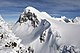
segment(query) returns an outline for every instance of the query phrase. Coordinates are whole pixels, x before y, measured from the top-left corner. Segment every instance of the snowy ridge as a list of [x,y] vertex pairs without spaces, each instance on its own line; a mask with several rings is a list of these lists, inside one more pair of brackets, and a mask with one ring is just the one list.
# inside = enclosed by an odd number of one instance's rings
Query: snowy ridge
[[[5,21],[1,21],[0,24],[1,27],[0,28],[1,32],[0,30],[0,53],[4,52],[5,53],[80,53],[80,39],[79,41],[80,34],[79,36],[80,31],[79,28],[80,30],[80,25],[78,24],[72,24],[72,20],[71,19],[67,19],[67,18],[63,16],[62,18],[53,18],[48,14],[45,12],[41,12],[32,7],[28,7],[26,8],[25,8],[23,12],[21,14],[18,20],[13,26],[11,29],[9,28],[7,23]],[[2,16],[1,18],[0,16],[0,20],[3,20]]]
[[64,17],[66,16],[61,16],[61,18],[55,18],[55,20],[57,20],[61,22],[67,23],[71,23],[72,25],[72,20],[68,18]]
[[80,24],[80,17],[76,17],[73,21],[75,23]]

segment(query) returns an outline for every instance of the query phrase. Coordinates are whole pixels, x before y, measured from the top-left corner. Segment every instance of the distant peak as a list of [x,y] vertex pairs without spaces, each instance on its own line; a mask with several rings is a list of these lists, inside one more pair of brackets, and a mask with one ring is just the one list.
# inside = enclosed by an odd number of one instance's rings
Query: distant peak
[[4,20],[0,14],[0,21],[4,21]]
[[67,17],[65,16],[61,16],[62,19],[65,19]]

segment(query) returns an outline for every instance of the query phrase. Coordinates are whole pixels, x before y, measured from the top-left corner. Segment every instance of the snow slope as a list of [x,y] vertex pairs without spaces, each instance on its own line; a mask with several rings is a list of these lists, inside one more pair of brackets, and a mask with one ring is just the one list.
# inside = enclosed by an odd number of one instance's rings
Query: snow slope
[[[22,39],[22,43],[26,45],[30,45],[36,50],[35,53],[45,53],[43,52],[50,53],[58,53],[57,48],[59,43],[59,45],[74,45],[79,48],[80,48],[80,38],[79,40],[80,35],[79,34],[80,30],[78,29],[80,29],[80,25],[79,24],[67,23],[58,21],[54,18],[53,18],[45,12],[40,12],[34,8],[32,7],[27,7],[24,11],[21,16],[23,16],[26,11],[26,14],[29,9],[30,11],[31,12],[36,14],[38,19],[39,19],[40,23],[39,23],[38,27],[34,28],[31,24],[31,21],[27,21],[27,22],[21,24],[21,26],[19,22],[18,22],[13,26],[12,30],[14,34]],[[40,35],[45,31],[47,31],[46,40],[44,43],[40,44],[39,39]],[[61,39],[60,37],[58,41],[58,37],[57,37],[60,33]],[[49,33],[48,35],[48,31],[52,31],[52,34]],[[44,23],[46,22],[46,23],[44,26],[43,23]]]

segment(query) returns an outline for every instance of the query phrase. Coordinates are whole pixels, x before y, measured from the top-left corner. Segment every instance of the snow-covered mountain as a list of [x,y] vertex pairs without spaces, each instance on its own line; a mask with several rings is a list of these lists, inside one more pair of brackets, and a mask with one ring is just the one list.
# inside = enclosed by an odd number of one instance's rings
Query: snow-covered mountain
[[[80,27],[80,24],[73,24],[72,20],[67,18],[64,16],[63,16],[60,18],[52,18],[49,14],[45,12],[41,12],[36,9],[32,7],[28,7],[26,8],[25,8],[23,12],[21,14],[18,20],[12,27],[11,29],[8,24],[8,22],[7,24],[1,16],[0,17],[0,27],[1,25],[0,30],[0,53],[4,52],[5,53],[80,53],[80,38],[79,40],[80,34],[79,36],[80,29],[79,31]],[[6,33],[6,34],[4,33],[5,31]]]
[[54,18],[53,16],[54,19],[61,22],[67,23],[70,24],[68,23],[73,23],[72,20],[64,16],[59,17],[61,18]]
[[[26,45],[29,45],[33,47],[35,51],[35,53],[44,53],[45,51],[46,50],[47,50],[46,53],[50,53],[57,52],[57,48],[59,47],[57,43],[58,39],[55,39],[60,37],[57,31],[56,30],[54,31],[51,27],[50,21],[49,23],[48,20],[44,19],[47,17],[48,18],[49,16],[51,19],[51,15],[50,17],[47,13],[46,14],[42,14],[42,12],[40,12],[34,8],[32,7],[27,7],[24,11],[20,16],[18,21],[16,23],[12,29],[13,33],[17,35],[16,36],[20,37],[22,40],[21,44],[22,43]],[[30,9],[31,14],[32,12],[32,17],[29,17],[28,19],[27,14]],[[26,21],[21,18],[27,18]],[[33,13],[34,15],[34,12],[36,17],[34,17]],[[31,22],[33,22],[34,20],[35,24]],[[45,15],[47,14],[47,16]],[[38,24],[37,22],[38,20]],[[42,42],[44,43],[41,43]],[[50,49],[51,48],[53,49]]]
[[80,17],[76,17],[73,21],[75,23],[80,24]]
[[[42,53],[46,52],[42,50],[47,50],[46,53],[50,53],[51,50],[51,53],[53,53],[55,50],[55,53],[56,53],[57,48],[59,45],[74,45],[79,48],[80,48],[79,42],[80,44],[79,36],[80,38],[79,32],[80,30],[77,29],[80,29],[79,24],[67,24],[67,22],[73,22],[71,20],[64,17],[64,16],[60,18],[64,21],[62,22],[58,21],[59,19],[52,18],[50,15],[45,12],[41,12],[32,7],[27,7],[22,14],[21,14],[19,19],[13,28],[13,33],[17,34],[15,35],[18,36],[23,40],[22,43],[28,45],[33,45],[33,46],[35,49],[36,51],[37,49],[36,53],[40,53],[39,51],[43,51],[41,53]],[[35,14],[37,19],[39,22],[39,24],[36,23],[36,21],[35,21],[35,25],[36,25],[38,26],[34,27],[34,24],[30,23],[34,21],[30,19],[27,17],[27,15],[28,11],[29,11],[33,14],[34,13]],[[46,34],[45,40],[47,40],[44,44],[40,45],[39,41],[39,37],[46,31],[47,35]],[[27,20],[25,21],[21,20],[23,22],[20,22],[20,19],[22,18],[27,18]],[[51,29],[52,34],[50,35],[49,36],[48,31]],[[51,47],[53,49],[49,50],[50,49],[50,45],[54,45]],[[32,18],[34,19],[33,15]],[[57,34],[57,39],[56,37]],[[59,39],[58,41],[56,40]],[[58,46],[53,46],[56,45]],[[56,49],[54,49],[55,47]],[[37,48],[38,47],[40,48]],[[46,48],[47,47],[49,48]]]

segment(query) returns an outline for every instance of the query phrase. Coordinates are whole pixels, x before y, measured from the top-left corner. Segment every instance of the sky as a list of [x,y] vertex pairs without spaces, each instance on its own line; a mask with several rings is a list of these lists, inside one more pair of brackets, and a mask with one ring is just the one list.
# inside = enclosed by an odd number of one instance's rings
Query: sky
[[45,11],[46,12],[52,16],[56,17],[65,16],[69,18],[73,18],[72,19],[78,16],[80,16],[80,0],[0,0],[0,13],[4,19],[8,22],[16,22],[20,15],[26,7],[31,6],[39,10],[40,11]]

